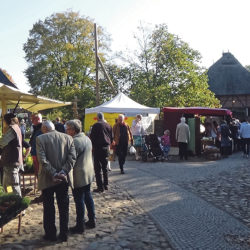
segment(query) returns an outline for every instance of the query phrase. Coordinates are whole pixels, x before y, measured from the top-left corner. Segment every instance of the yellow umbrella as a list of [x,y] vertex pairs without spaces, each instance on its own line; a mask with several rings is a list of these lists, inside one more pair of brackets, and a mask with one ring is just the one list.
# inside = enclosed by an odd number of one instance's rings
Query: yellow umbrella
[[6,85],[2,83],[0,83],[0,98],[2,109],[2,114],[6,113],[8,108],[14,108],[18,102],[18,106],[24,109],[28,110],[32,112],[35,112],[47,109],[60,107],[70,105],[73,103],[69,102],[64,102],[55,100],[40,96],[38,96],[20,90]]

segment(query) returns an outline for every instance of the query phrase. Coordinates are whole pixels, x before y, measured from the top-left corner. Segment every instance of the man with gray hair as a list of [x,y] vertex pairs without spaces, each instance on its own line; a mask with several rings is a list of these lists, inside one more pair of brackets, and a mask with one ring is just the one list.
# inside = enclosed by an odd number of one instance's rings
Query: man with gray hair
[[[90,138],[92,142],[93,147],[94,161],[95,176],[96,178],[97,189],[93,190],[95,192],[102,192],[105,190],[103,189],[108,190],[108,168],[107,170],[108,162],[109,151],[110,143],[111,145],[113,139],[112,132],[112,128],[104,119],[104,114],[100,112],[98,113],[97,114],[97,118],[98,122],[93,125],[90,135]],[[102,179],[101,170],[103,174],[103,181]]]
[[186,161],[188,158],[188,154],[187,149],[188,143],[190,139],[190,132],[188,124],[185,123],[186,120],[185,117],[181,117],[181,122],[177,125],[176,132],[176,141],[178,142],[179,150],[179,154],[181,161],[183,158],[184,157]]
[[72,172],[71,170],[75,164],[76,158],[76,154],[72,136],[56,131],[54,124],[50,121],[46,121],[42,123],[42,132],[44,133],[36,138],[36,148],[39,165],[38,182],[38,188],[42,191],[44,212],[43,214],[43,218],[45,234],[44,239],[47,240],[54,241],[57,239],[56,234],[55,217],[54,194],[56,194],[60,220],[60,230],[59,239],[63,241],[67,241],[69,213],[69,202],[68,189],[69,185],[73,183]]

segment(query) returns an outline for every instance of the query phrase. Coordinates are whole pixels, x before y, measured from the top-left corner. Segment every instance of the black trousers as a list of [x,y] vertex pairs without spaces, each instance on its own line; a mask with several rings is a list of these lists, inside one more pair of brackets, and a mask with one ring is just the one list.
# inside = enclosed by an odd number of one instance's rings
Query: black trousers
[[62,183],[57,185],[43,190],[42,192],[43,200],[43,207],[44,211],[43,216],[43,222],[44,226],[45,234],[49,236],[56,236],[55,216],[54,195],[55,193],[58,206],[60,223],[60,234],[67,234],[68,232],[69,210],[69,204],[68,187],[68,183],[64,182]]
[[250,142],[250,138],[243,138],[243,153],[249,155]]
[[128,150],[128,143],[119,143],[116,148],[116,155],[118,156],[118,160],[119,164],[121,170],[123,170],[123,168],[126,158]]
[[184,156],[187,161],[188,157],[188,153],[187,148],[188,144],[183,142],[178,142],[179,149],[179,153],[180,159],[183,159]]
[[[100,148],[94,148],[94,164],[95,174],[97,186],[98,189],[103,189],[103,185],[106,186],[108,185],[108,168],[107,170],[109,151],[109,147],[104,147]],[[103,175],[103,181],[102,179],[101,170]]]

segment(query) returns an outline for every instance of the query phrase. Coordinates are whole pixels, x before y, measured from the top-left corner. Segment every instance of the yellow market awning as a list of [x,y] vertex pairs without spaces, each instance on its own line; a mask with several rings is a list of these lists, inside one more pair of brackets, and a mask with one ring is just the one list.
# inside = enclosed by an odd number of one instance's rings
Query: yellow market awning
[[64,102],[40,96],[38,96],[20,90],[0,83],[0,98],[2,110],[5,113],[8,108],[14,108],[18,102],[19,101],[18,107],[28,110],[32,112],[35,112],[47,109],[60,107],[70,105],[73,103],[69,102]]

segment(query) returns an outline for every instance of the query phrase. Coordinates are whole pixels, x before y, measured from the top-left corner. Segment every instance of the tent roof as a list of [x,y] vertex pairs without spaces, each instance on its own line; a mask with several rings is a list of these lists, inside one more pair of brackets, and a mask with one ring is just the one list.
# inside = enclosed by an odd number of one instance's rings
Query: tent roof
[[160,110],[159,108],[153,108],[142,105],[134,101],[122,93],[119,93],[119,94],[109,101],[104,103],[103,104],[96,107],[86,109],[85,112],[86,114],[91,113],[105,112],[106,113],[142,113],[157,114],[161,111]]
[[232,115],[232,113],[230,110],[226,109],[217,108],[199,107],[188,107],[184,108],[170,107],[164,107],[163,110],[163,112],[168,113],[172,113],[172,112],[176,113],[189,114],[208,115],[215,116],[221,116]]
[[17,88],[16,86],[13,82],[8,79],[1,69],[0,70],[0,82],[4,84],[12,87]]
[[7,108],[14,108],[19,100],[19,104],[18,106],[29,111],[34,112],[47,109],[60,107],[73,104],[70,102],[63,102],[51,99],[45,97],[39,96],[34,95],[6,85],[0,82],[0,101],[4,100],[6,102]]

